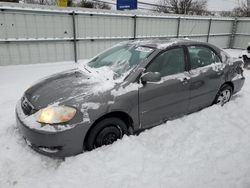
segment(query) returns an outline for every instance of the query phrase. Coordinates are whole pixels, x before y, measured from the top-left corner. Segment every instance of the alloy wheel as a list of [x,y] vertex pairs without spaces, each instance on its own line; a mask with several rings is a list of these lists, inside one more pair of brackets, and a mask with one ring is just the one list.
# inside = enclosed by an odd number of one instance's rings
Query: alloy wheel
[[231,96],[231,90],[230,89],[226,89],[221,91],[219,96],[217,100],[217,103],[219,103],[223,105],[224,104],[230,100]]

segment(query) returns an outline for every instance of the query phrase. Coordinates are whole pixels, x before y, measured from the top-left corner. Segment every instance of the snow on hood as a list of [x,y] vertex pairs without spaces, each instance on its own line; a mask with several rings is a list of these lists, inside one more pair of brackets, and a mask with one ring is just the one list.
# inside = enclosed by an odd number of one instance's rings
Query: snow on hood
[[116,83],[120,83],[122,80],[122,78],[117,80],[114,80],[114,73],[111,69],[107,67],[103,67],[96,69],[94,69],[83,64],[84,65],[80,65],[79,64],[78,69],[91,77],[90,78],[88,81],[90,83],[95,83],[95,85],[92,89],[92,92],[97,95],[106,91],[113,88]]
[[[102,102],[95,102],[99,95],[103,95],[106,91],[109,96],[111,97],[107,99],[107,104],[114,104],[114,97],[118,95],[124,94],[132,90],[138,89],[138,84],[132,84],[128,87],[123,88],[121,83],[122,83],[126,75],[125,75],[118,79],[114,79],[114,73],[109,67],[93,68],[88,67],[85,63],[80,63],[77,67],[77,69],[67,71],[53,75],[39,82],[35,85],[28,89],[26,93],[29,98],[28,100],[35,106],[37,110],[51,106],[67,105],[71,104],[77,108],[82,112],[83,116],[82,123],[86,122],[90,122],[89,114],[89,110],[96,110],[100,108],[103,104]],[[32,129],[49,132],[58,132],[73,128],[75,125],[65,124],[67,125],[42,125],[36,122],[35,114],[31,114],[33,115],[23,117],[25,124],[29,126]],[[113,89],[117,87],[117,90]],[[41,103],[41,105],[37,104]]]
[[96,69],[91,68],[86,66],[86,63],[80,63],[75,69],[58,73],[39,81],[31,87],[25,92],[25,95],[30,102],[38,109],[43,108],[47,106],[54,105],[54,103],[64,103],[71,100],[75,100],[76,102],[80,102],[86,98],[92,95],[100,95],[107,91],[112,90],[116,84],[123,82],[125,75],[118,79],[114,79],[114,72],[108,67],[104,67]]
[[[102,92],[104,92],[111,89],[111,95],[116,96],[114,97],[119,96],[128,93],[139,89],[137,88],[142,86],[137,83],[131,83],[128,85],[127,86],[125,81],[124,83],[124,79],[127,75],[126,74],[117,79],[114,79],[115,74],[114,73],[111,69],[110,67],[104,66],[106,67],[97,68],[93,68],[89,67],[85,64],[79,66],[79,69],[91,75],[92,76],[91,81],[92,81],[100,83],[93,87],[93,92],[94,94],[98,94]],[[120,84],[118,88],[114,88],[116,84]]]

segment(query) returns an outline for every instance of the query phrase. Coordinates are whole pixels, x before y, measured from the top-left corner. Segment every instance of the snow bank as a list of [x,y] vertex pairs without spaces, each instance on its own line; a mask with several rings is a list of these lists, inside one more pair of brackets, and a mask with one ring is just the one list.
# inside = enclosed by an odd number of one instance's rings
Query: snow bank
[[[72,187],[101,187],[105,188],[130,187],[151,187],[188,188],[200,187],[205,188],[246,188],[250,187],[250,122],[249,118],[250,110],[250,72],[245,71],[246,83],[242,91],[233,97],[231,102],[222,106],[212,106],[201,111],[167,123],[147,131],[138,136],[126,137],[111,146],[103,147],[91,152],[68,158],[64,161],[52,159],[38,154],[28,147],[22,138],[16,126],[14,109],[17,101],[21,96],[23,92],[34,80],[58,71],[74,67],[73,63],[33,65],[22,66],[0,67],[0,141],[1,145],[0,158],[0,188],[7,188],[11,187],[26,188],[33,187],[40,188],[51,187],[55,188]],[[96,109],[97,104],[91,106]]]

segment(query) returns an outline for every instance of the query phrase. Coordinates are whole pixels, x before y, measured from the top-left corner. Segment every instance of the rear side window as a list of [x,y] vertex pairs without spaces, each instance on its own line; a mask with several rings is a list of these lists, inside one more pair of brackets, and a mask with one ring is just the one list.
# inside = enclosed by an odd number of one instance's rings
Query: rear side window
[[172,49],[165,52],[156,57],[147,69],[147,72],[159,72],[161,75],[163,77],[175,74],[180,73],[185,71],[185,67],[184,52],[183,48],[174,48],[176,49]]
[[215,63],[221,62],[219,57],[214,53],[214,51],[207,47],[201,46],[189,46],[188,49],[190,60],[191,65],[191,69],[195,69],[201,67],[207,66],[212,64]]

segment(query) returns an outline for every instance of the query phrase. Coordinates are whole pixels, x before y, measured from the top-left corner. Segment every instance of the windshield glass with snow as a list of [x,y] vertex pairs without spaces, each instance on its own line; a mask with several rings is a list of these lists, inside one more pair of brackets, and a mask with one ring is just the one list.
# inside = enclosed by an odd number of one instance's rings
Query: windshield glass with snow
[[101,54],[92,60],[88,63],[88,66],[92,68],[98,69],[102,68],[107,67],[113,71],[114,73],[114,79],[121,78],[119,77],[125,76],[143,60],[149,56],[153,51],[153,49],[148,47],[131,45],[121,45],[110,49]]

